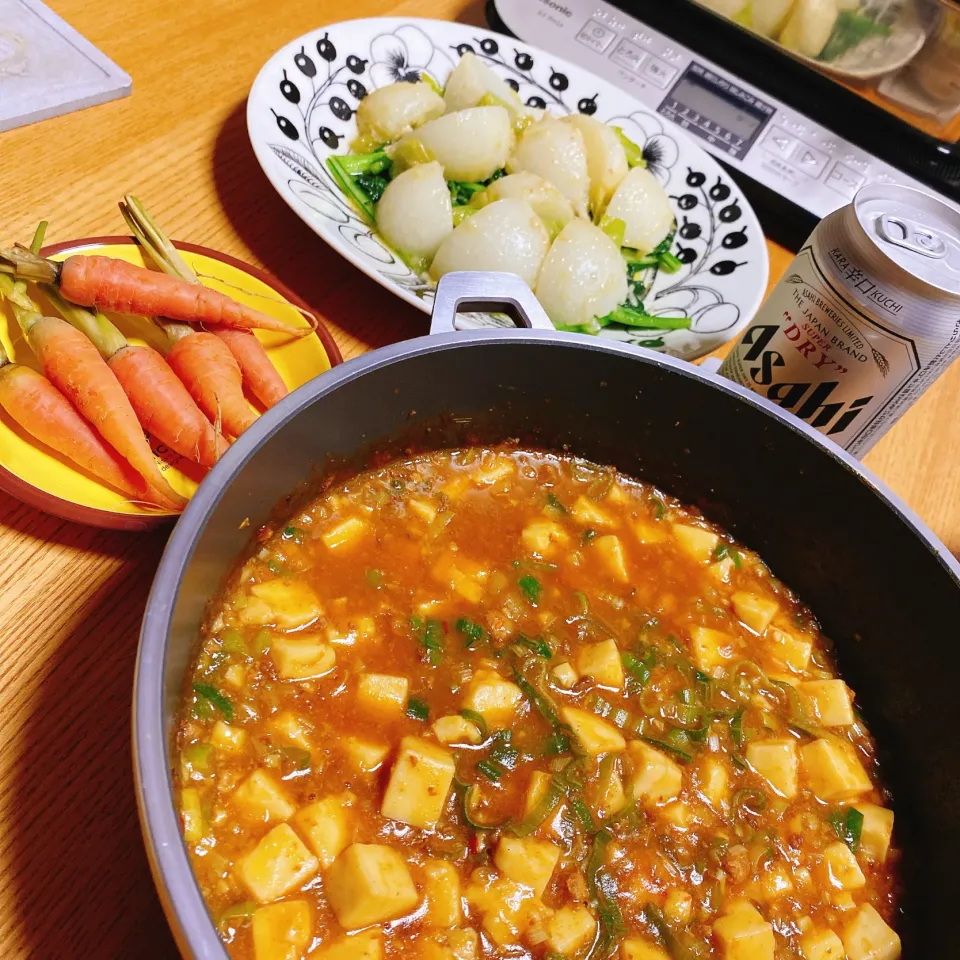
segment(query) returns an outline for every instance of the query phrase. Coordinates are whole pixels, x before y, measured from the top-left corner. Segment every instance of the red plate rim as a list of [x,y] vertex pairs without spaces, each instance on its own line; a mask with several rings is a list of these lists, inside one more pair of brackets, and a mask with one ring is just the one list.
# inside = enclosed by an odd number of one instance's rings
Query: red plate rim
[[[130,531],[140,531],[175,522],[179,514],[127,514],[76,504],[33,486],[0,464],[0,489],[24,503],[41,511],[68,521],[106,529]],[[280,281],[267,272],[229,255],[201,245],[173,240],[173,244],[178,249],[215,259],[245,272],[269,286],[290,303],[318,319],[316,331],[332,368],[343,362],[343,357],[333,337],[317,311]],[[61,242],[43,247],[39,253],[43,256],[50,256],[80,247],[100,245],[136,245],[134,237],[118,235],[93,237]]]

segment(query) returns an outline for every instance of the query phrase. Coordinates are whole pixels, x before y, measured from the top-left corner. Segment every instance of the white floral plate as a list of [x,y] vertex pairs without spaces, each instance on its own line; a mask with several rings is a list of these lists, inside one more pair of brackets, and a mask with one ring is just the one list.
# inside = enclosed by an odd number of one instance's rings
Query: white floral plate
[[[690,329],[654,330],[608,326],[599,335],[655,349],[686,359],[701,357],[737,335],[753,316],[765,292],[769,260],[762,232],[753,210],[729,175],[698,145],[621,90],[577,66],[533,47],[485,30],[451,22],[412,18],[372,18],[336,23],[304,34],[273,55],[257,76],[248,98],[247,129],[258,160],[276,191],[311,228],[361,271],[427,313],[433,302],[432,286],[410,270],[350,203],[329,174],[324,161],[333,153],[347,153],[356,132],[355,107],[370,90],[398,81],[415,81],[425,74],[442,87],[464,51],[471,50],[518,91],[525,102],[560,115],[579,111],[616,124],[642,148],[650,170],[661,180],[673,202],[679,224],[672,249],[683,265],[674,275],[651,268],[644,308],[655,316],[692,318]],[[500,325],[509,321],[491,314],[473,314],[475,325]]]

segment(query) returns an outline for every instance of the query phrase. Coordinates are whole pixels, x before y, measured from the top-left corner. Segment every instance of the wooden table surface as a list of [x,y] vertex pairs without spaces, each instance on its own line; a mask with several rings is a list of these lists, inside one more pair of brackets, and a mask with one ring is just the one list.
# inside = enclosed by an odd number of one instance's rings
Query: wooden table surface
[[[128,190],[139,195],[174,237],[203,243],[264,267],[319,309],[346,357],[426,332],[426,317],[368,280],[329,250],[275,195],[257,165],[245,132],[245,97],[258,69],[277,48],[305,31],[345,17],[402,14],[483,22],[482,0],[275,0],[220,0],[214,3],[171,3],[158,0],[47,0],[53,8],[133,76],[133,97],[0,135],[0,242],[29,238],[38,220],[50,218],[49,241],[122,232],[116,201]],[[129,714],[137,635],[148,590],[167,535],[104,532],[63,522],[7,499],[0,504],[0,950],[4,958],[146,958],[175,956],[142,850],[131,773]],[[921,399],[866,459],[868,464],[913,507],[955,553],[960,553],[960,363]],[[827,522],[833,508],[828,491],[811,491],[811,522]],[[772,281],[783,273],[791,254],[771,245]]]

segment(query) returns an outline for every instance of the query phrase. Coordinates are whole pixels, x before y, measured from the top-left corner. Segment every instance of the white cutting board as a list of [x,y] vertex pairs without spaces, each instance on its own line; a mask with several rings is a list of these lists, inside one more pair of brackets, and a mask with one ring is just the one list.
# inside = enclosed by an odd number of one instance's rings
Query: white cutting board
[[16,127],[128,95],[131,91],[131,78],[39,0],[0,0],[0,132]]

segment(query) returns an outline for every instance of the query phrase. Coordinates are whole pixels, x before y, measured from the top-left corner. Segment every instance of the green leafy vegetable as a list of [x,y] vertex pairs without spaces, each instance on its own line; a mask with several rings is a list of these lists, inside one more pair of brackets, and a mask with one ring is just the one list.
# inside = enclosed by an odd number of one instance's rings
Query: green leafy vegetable
[[230,700],[213,686],[209,684],[198,683],[193,685],[194,692],[217,708],[227,722],[233,721],[234,711],[233,706]]
[[617,133],[625,152],[628,164],[631,168],[637,166],[646,167],[647,163],[643,156],[641,148],[634,142],[626,136],[621,127],[612,127]]
[[690,317],[653,316],[642,309],[621,304],[599,321],[603,323],[618,323],[623,325],[637,328],[658,329],[687,329],[691,327],[692,321]]
[[548,493],[546,500],[546,508],[552,512],[560,515],[564,515],[568,512],[562,502],[552,493]]
[[407,717],[420,721],[428,721],[430,712],[429,706],[424,700],[414,697],[410,697],[407,702],[406,713]]
[[512,641],[531,650],[539,656],[545,659],[552,659],[552,652],[549,646],[544,639],[540,636],[533,638],[520,634]]
[[843,10],[839,14],[830,37],[819,55],[819,59],[828,62],[838,58],[870,36],[889,36],[892,28],[854,10]]

